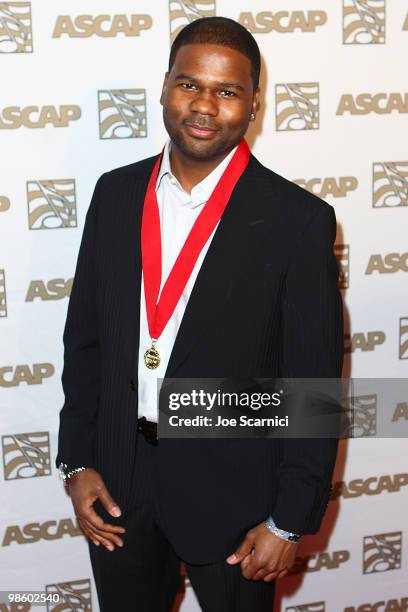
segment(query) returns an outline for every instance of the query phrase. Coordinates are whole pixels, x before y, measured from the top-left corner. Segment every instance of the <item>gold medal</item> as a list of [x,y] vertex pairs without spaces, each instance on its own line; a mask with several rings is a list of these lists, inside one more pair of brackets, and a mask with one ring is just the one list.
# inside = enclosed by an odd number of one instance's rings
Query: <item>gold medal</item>
[[155,347],[156,339],[152,339],[152,345],[144,354],[144,361],[147,368],[152,369],[156,369],[159,365],[161,360],[160,355],[158,351]]

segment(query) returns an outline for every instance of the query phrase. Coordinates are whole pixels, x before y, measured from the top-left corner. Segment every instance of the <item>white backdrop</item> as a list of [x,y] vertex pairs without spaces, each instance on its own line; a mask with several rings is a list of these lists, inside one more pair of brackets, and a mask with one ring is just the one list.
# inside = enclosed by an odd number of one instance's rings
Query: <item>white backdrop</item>
[[[106,170],[156,154],[165,141],[159,98],[170,45],[170,34],[198,15],[217,14],[239,20],[255,32],[264,59],[262,109],[248,137],[254,153],[266,166],[314,191],[335,207],[338,223],[336,250],[343,273],[347,352],[344,375],[358,377],[406,377],[408,360],[408,180],[406,56],[408,52],[408,6],[398,0],[250,0],[153,1],[141,0],[33,0],[29,2],[0,2],[0,154],[0,407],[3,472],[0,477],[0,590],[75,591],[79,602],[76,606],[47,609],[99,610],[86,545],[77,528],[71,504],[59,482],[54,463],[57,450],[58,414],[63,402],[60,380],[62,364],[62,335],[71,283],[87,208],[97,177]],[[302,539],[296,572],[277,583],[276,611],[329,611],[408,610],[408,563],[407,526],[408,455],[406,439],[362,439],[357,436],[341,442],[334,478],[335,490],[319,534]],[[199,608],[188,584],[180,611],[196,612]],[[408,397],[401,397],[396,424],[408,421]]]

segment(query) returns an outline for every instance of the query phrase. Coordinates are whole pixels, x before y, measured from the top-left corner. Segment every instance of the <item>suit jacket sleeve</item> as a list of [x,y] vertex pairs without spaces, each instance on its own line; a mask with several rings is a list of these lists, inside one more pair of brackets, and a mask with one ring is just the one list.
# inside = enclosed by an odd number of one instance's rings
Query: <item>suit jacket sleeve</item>
[[[283,378],[340,378],[343,364],[343,325],[342,300],[338,285],[338,268],[333,249],[336,232],[336,220],[334,209],[328,205],[323,205],[308,225],[301,238],[289,264],[282,308],[282,336],[280,372]],[[331,481],[337,452],[338,438],[283,438],[279,441],[281,445],[281,461],[278,473],[278,497],[272,515],[279,528],[299,534],[316,533],[319,529],[331,492]]]
[[96,242],[97,212],[103,176],[97,182],[89,209],[87,213],[68,309],[64,333],[64,364],[62,376],[62,383],[65,396],[65,401],[61,411],[56,466],[62,461],[72,468],[82,466],[93,467],[93,444],[98,410],[100,381],[100,354],[96,300]]

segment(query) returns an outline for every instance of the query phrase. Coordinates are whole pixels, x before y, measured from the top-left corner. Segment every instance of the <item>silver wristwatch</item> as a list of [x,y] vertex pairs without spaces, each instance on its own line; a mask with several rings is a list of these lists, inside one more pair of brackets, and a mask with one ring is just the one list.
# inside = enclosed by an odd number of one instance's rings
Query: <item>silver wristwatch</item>
[[274,522],[271,516],[265,521],[266,527],[274,534],[282,539],[293,542],[297,542],[301,539],[301,535],[286,531],[278,528]]

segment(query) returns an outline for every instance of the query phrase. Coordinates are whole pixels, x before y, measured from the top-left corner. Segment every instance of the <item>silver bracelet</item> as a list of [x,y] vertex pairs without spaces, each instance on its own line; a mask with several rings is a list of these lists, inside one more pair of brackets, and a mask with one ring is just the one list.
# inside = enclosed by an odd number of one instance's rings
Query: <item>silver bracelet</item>
[[83,466],[69,470],[67,464],[61,462],[59,466],[59,472],[60,476],[64,483],[65,484],[67,484],[67,479],[68,479],[73,475],[87,469],[87,468]]

